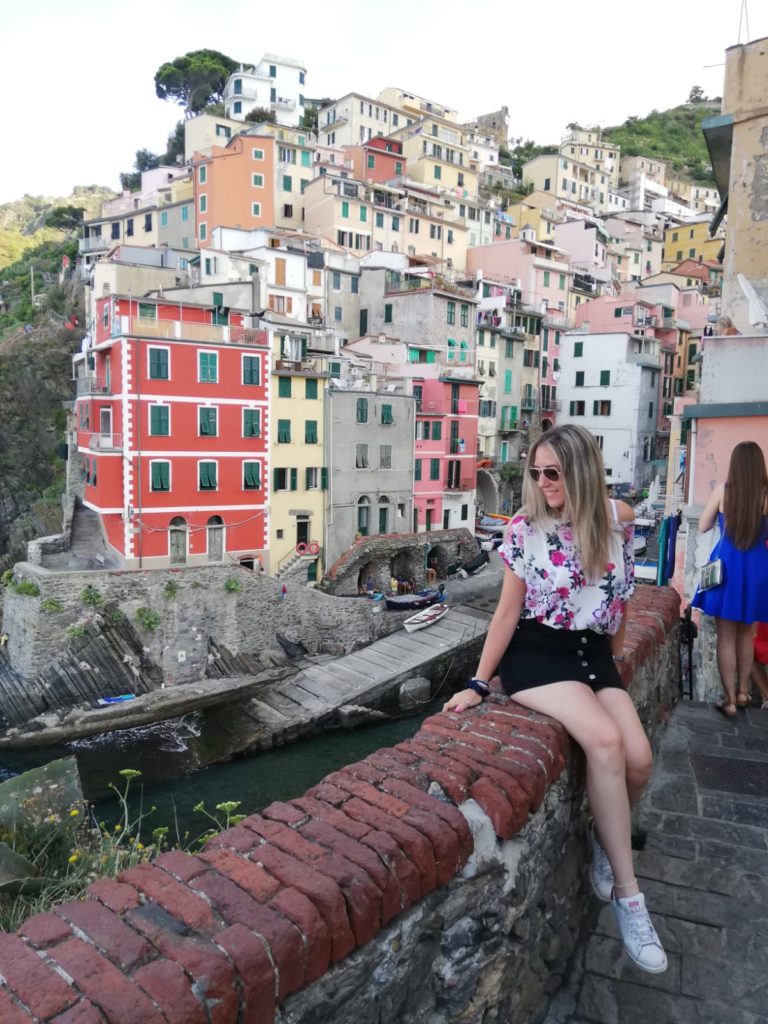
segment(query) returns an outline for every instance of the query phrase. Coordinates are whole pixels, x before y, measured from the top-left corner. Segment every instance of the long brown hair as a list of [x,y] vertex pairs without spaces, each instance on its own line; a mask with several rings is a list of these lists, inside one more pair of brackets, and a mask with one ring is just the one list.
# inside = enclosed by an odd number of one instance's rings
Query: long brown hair
[[758,444],[753,441],[743,441],[735,447],[731,456],[724,496],[723,510],[726,532],[737,549],[746,550],[753,546],[761,535],[762,522],[768,491],[768,476],[764,455]]
[[[569,519],[584,571],[591,582],[597,581],[603,574],[610,558],[621,559],[621,533],[610,514],[605,482],[602,453],[594,437],[584,428],[569,423],[543,433],[531,447],[528,454],[528,466],[533,464],[539,445],[546,444],[552,448],[560,464],[565,495],[565,512]],[[526,472],[523,485],[523,508],[533,525],[543,525],[551,520],[551,514],[539,487]]]

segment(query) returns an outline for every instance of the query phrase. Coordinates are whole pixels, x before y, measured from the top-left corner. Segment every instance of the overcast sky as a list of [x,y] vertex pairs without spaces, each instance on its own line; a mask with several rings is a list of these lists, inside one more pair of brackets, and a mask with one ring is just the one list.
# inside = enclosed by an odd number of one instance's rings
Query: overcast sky
[[[298,59],[308,66],[306,95],[335,97],[354,90],[374,97],[384,86],[398,86],[457,109],[463,120],[508,105],[511,136],[557,143],[569,121],[606,126],[685,102],[692,86],[700,85],[708,96],[721,96],[725,48],[768,35],[768,0],[643,0],[632,5],[611,0],[505,0],[215,0],[66,0],[6,0],[1,23],[0,102],[5,155],[0,164],[0,204],[28,194],[66,196],[75,185],[97,184],[119,189],[119,171],[130,170],[138,147],[163,153],[168,133],[182,114],[179,107],[155,97],[153,75],[162,63],[194,49],[211,48],[251,64],[267,52]],[[749,33],[742,14],[746,5]]]

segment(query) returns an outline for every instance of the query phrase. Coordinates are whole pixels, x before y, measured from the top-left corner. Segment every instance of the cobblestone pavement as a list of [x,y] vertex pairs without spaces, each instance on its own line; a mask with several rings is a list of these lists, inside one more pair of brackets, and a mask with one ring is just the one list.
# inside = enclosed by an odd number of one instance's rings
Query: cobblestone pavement
[[637,810],[636,826],[647,831],[644,848],[635,853],[637,876],[670,961],[665,975],[643,974],[623,955],[611,907],[595,901],[585,922],[584,939],[574,961],[569,981],[551,1003],[546,1024],[768,1024],[768,712],[751,707],[729,721],[708,704],[684,701],[676,707],[657,754],[652,781]]

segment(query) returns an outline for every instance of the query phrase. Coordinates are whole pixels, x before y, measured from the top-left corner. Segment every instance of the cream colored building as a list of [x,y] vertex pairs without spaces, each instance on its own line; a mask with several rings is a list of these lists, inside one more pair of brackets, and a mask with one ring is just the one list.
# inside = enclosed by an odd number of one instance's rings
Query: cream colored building
[[185,161],[191,162],[196,152],[209,155],[212,146],[225,147],[231,138],[248,127],[241,121],[217,115],[203,113],[184,121],[185,151]]

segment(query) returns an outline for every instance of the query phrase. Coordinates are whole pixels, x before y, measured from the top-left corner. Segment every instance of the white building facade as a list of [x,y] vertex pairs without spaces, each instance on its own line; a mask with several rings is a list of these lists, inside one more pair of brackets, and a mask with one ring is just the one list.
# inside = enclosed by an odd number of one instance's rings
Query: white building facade
[[281,125],[295,127],[299,125],[304,114],[305,102],[306,67],[299,61],[266,53],[256,66],[242,66],[228,78],[224,93],[225,116],[236,121],[244,121],[247,115],[256,108],[263,108],[271,111],[276,122]]

